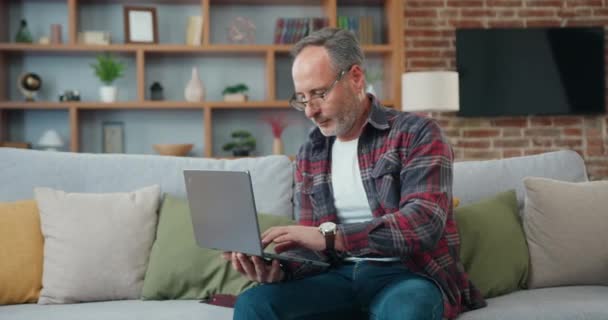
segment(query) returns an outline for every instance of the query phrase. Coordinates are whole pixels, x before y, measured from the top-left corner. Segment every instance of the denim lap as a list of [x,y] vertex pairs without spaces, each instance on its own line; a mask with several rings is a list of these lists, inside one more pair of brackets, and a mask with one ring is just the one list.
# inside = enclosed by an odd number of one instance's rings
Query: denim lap
[[262,285],[250,289],[241,294],[238,298],[233,319],[348,319],[418,319],[441,320],[443,312],[443,302],[441,292],[432,281],[410,272],[400,263],[384,263],[363,261],[355,263],[348,263],[322,274],[290,282]]

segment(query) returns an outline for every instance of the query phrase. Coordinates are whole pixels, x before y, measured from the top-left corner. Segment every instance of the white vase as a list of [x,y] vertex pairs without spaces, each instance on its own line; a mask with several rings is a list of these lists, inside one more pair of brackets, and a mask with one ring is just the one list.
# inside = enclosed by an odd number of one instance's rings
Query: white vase
[[185,97],[186,101],[193,102],[198,102],[204,100],[204,91],[203,84],[199,77],[198,71],[196,67],[192,67],[192,76],[185,89]]
[[102,102],[104,102],[108,103],[115,102],[117,99],[117,94],[118,92],[117,87],[113,86],[104,86],[100,87],[100,98]]

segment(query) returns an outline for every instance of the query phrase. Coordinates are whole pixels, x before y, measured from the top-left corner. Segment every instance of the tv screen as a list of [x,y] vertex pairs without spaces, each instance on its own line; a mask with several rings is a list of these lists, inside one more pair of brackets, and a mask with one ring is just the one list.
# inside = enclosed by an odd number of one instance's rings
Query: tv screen
[[578,27],[574,28],[481,29],[462,29],[456,31],[456,50],[457,68],[459,73],[460,115],[465,116],[548,115],[605,113],[604,32],[602,27]]

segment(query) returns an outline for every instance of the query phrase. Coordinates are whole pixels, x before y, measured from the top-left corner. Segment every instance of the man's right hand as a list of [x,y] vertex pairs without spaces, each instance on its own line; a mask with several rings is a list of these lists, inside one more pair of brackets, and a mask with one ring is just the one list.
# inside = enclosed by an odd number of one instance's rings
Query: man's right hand
[[231,261],[233,269],[246,276],[249,280],[261,283],[272,283],[281,281],[285,277],[285,273],[281,268],[278,260],[273,260],[271,264],[267,264],[260,257],[254,256],[248,256],[244,254],[233,252],[225,252],[221,254],[225,260]]

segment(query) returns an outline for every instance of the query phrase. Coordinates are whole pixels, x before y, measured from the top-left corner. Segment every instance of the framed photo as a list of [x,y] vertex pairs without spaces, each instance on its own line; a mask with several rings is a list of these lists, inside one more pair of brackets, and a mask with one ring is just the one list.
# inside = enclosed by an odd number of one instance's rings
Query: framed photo
[[145,44],[154,43],[158,43],[157,18],[156,8],[152,7],[124,6],[123,10],[124,16],[125,43]]
[[124,153],[124,122],[115,122],[107,121],[102,123],[102,153]]

